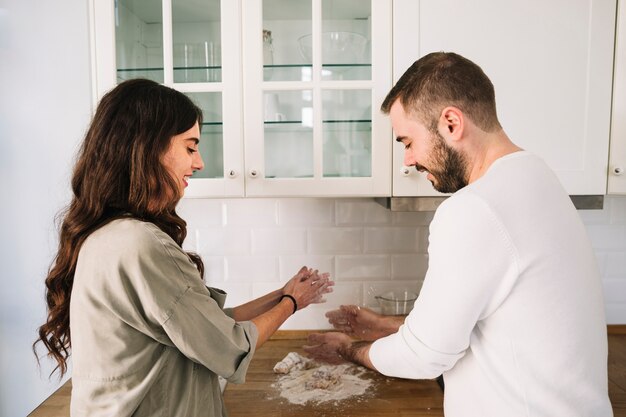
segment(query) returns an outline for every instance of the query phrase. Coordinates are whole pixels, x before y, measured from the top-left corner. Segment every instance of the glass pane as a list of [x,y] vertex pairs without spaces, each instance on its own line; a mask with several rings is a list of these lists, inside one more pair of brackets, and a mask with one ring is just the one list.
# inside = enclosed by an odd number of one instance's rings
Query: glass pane
[[371,177],[372,155],[371,104],[371,90],[322,90],[323,107],[322,111],[323,123],[323,177]]
[[201,135],[199,145],[199,149],[205,166],[203,170],[194,173],[193,178],[223,178],[224,174],[223,140],[222,117],[222,97],[220,92],[213,92],[209,93],[186,93],[203,111],[203,122],[201,128]]
[[264,126],[265,178],[296,178],[313,177],[313,123],[312,90],[299,90],[297,91],[264,91],[264,113],[265,119]]
[[146,0],[119,0],[115,2],[116,34],[116,54],[117,78],[118,82],[134,78],[147,78],[163,84],[163,54],[162,31],[162,10],[160,1]]
[[188,82],[221,82],[221,43],[220,0],[172,0],[173,36],[173,49],[174,81],[183,83]]
[[321,37],[322,53],[322,80],[358,80],[371,79],[371,1],[359,0],[322,0],[322,33]]
[[310,81],[312,77],[311,69],[312,65],[310,46],[307,48],[306,34],[310,36],[312,29],[312,0],[263,0],[263,33],[258,35],[263,37],[263,81]]

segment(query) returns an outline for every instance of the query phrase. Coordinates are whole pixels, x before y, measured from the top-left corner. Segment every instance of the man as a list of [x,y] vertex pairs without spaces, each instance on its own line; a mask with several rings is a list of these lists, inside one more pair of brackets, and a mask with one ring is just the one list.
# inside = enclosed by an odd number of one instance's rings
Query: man
[[413,64],[391,90],[382,105],[382,111],[389,114],[397,140],[405,146],[405,164],[425,173],[436,190],[453,194],[438,209],[430,225],[429,266],[419,298],[403,324],[351,305],[328,315],[337,328],[367,341],[355,342],[345,333],[312,334],[306,350],[312,357],[334,362],[340,359],[359,363],[389,376],[418,379],[434,378],[443,373],[445,384],[444,412],[448,417],[585,416],[613,416],[608,396],[606,326],[601,285],[594,255],[584,227],[569,198],[552,171],[541,159],[513,144],[497,120],[494,86],[476,64],[452,52],[428,54]]

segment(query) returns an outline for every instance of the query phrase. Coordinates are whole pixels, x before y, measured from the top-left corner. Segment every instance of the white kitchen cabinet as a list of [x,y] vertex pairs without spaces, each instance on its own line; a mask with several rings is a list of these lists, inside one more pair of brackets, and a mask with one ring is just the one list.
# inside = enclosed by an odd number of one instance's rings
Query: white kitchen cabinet
[[[495,0],[394,0],[394,83],[417,58],[434,51],[450,51],[459,53],[479,64],[494,84],[499,118],[507,134],[516,144],[541,156],[555,172],[569,194],[605,194],[607,189],[607,174],[611,101],[611,90],[616,0],[499,1]],[[393,145],[393,196],[417,196],[438,195],[429,182],[413,169],[402,172],[402,145]],[[626,117],[622,102],[619,121],[614,117],[614,123],[621,124],[621,148],[614,146],[614,157],[624,159],[626,144],[624,124]],[[624,67],[616,89],[625,90]]]
[[140,77],[149,78],[188,94],[204,111],[201,146],[205,169],[195,174],[186,193],[187,197],[280,196],[388,196],[391,192],[391,149],[389,120],[377,110],[391,84],[391,0],[92,0],[92,23],[95,97],[99,100],[105,92],[124,79]]
[[626,194],[626,6],[623,2],[619,2],[618,9],[614,72],[612,118],[608,186],[608,194]]

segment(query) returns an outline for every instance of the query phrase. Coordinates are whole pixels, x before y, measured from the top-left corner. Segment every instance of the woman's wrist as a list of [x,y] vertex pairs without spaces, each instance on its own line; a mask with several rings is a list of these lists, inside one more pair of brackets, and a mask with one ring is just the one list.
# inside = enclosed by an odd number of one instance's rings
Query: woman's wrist
[[279,300],[279,304],[283,299],[287,299],[291,301],[293,305],[293,312],[292,314],[296,312],[298,308],[298,306],[295,297],[289,294],[282,294]]

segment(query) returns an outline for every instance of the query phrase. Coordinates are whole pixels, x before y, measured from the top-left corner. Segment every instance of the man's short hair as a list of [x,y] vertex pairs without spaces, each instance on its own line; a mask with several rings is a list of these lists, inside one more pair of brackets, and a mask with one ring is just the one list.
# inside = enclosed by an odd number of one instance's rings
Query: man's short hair
[[448,52],[435,52],[424,56],[412,64],[390,91],[381,106],[383,113],[388,114],[395,101],[399,99],[407,114],[416,118],[432,131],[436,131],[438,120],[442,110],[447,106],[453,106],[458,108],[477,126],[484,131],[489,132],[501,129],[497,116],[493,84],[479,66],[467,59],[457,54]]

